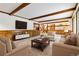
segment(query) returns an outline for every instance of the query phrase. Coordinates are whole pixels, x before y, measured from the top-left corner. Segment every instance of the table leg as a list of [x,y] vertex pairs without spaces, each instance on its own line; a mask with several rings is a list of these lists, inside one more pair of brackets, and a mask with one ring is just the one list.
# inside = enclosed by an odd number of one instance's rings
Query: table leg
[[33,47],[33,41],[31,41],[31,47]]
[[43,52],[44,48],[41,44],[41,52],[42,50]]

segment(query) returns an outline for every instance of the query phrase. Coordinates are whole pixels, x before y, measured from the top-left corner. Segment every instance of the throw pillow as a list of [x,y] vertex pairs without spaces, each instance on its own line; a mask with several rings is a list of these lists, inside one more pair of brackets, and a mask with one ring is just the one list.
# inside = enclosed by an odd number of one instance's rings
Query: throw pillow
[[12,47],[11,40],[4,37],[0,37],[0,41],[1,41],[6,44],[6,52],[11,52],[12,51]]
[[68,37],[67,37],[66,41],[63,43],[67,44],[76,46],[76,34],[72,34]]

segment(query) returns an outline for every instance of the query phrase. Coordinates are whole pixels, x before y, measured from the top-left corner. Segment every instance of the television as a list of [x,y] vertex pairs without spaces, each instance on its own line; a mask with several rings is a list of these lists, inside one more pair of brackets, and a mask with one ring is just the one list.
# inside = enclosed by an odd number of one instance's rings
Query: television
[[27,22],[20,21],[16,20],[15,25],[16,29],[27,29]]

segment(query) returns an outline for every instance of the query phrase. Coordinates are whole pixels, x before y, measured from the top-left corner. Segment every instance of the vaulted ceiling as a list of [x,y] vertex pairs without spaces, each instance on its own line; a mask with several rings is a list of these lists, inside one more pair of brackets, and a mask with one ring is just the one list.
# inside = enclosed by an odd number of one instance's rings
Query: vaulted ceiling
[[47,22],[55,20],[63,19],[67,19],[71,18],[72,15],[75,9],[77,4],[75,3],[0,3],[0,12],[2,12],[6,13],[10,15],[13,15],[28,19],[29,20],[33,20],[39,22]]

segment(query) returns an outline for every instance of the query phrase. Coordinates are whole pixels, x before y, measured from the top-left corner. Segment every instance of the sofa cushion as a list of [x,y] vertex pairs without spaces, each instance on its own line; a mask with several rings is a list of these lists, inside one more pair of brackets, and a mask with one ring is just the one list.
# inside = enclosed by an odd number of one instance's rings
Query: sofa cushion
[[66,44],[70,44],[70,40],[71,36],[69,34],[66,38],[64,43]]
[[0,37],[0,41],[2,41],[5,45],[6,43],[6,52],[11,52],[12,50],[12,45],[11,40],[3,37]]
[[63,43],[67,44],[76,46],[76,38],[77,40],[76,34],[72,34],[67,37],[65,42]]
[[77,45],[79,48],[79,33],[77,36]]
[[68,35],[66,38],[66,40],[69,40],[71,37],[71,35]]

